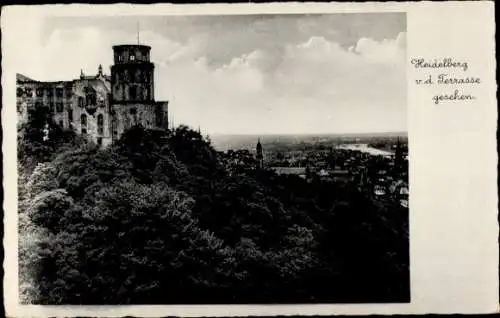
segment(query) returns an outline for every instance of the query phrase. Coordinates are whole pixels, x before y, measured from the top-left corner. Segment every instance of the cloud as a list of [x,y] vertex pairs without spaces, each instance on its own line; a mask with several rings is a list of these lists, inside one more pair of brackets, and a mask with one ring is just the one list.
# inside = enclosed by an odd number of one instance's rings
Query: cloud
[[261,65],[274,58],[271,53],[259,50],[235,57],[227,64],[212,70],[205,60],[197,66],[184,65],[165,70],[165,78],[175,78],[175,82],[166,85],[177,102],[173,104],[174,112],[180,121],[196,121],[209,131],[222,132],[246,132],[250,133],[269,132],[298,132],[385,131],[406,129],[406,85],[404,59],[405,50],[401,43],[402,35],[395,39],[379,41],[360,39],[355,49],[344,49],[337,43],[328,41],[321,37],[313,37],[302,43],[287,46],[278,66],[270,73],[263,71]]
[[404,63],[406,46],[406,33],[401,32],[395,39],[386,39],[380,42],[367,38],[361,38],[354,49],[354,52],[359,53],[367,62],[384,63]]
[[[332,31],[330,36],[317,35],[303,36],[297,41],[285,30],[280,30],[290,42],[267,34],[268,26],[266,20],[256,21],[258,28],[244,31],[235,27],[233,32],[219,25],[210,29],[181,38],[169,37],[157,29],[141,30],[141,42],[152,46],[151,56],[156,66],[156,100],[170,100],[170,116],[176,124],[185,123],[212,133],[311,133],[366,132],[406,130],[406,68],[405,63],[406,41],[405,32],[393,38],[379,39],[360,37],[353,45],[347,46],[335,39],[340,32]],[[113,63],[111,45],[136,42],[135,36],[128,31],[116,29],[105,31],[93,26],[79,26],[66,29],[60,28],[53,30],[48,37],[30,42],[29,52],[22,52],[17,66],[20,73],[41,80],[70,79],[78,77],[81,67],[87,74],[95,74],[100,63],[106,68]],[[306,24],[297,25],[304,31],[322,29],[314,25],[314,19],[308,19]],[[293,18],[286,23],[293,25]]]

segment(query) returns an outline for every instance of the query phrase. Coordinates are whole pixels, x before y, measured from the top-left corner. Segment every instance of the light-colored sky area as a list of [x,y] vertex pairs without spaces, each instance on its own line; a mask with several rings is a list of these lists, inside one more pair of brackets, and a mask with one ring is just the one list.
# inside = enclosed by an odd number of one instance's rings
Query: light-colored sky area
[[369,14],[293,15],[197,16],[58,18],[44,19],[22,33],[30,34],[29,41],[19,41],[18,72],[38,80],[66,80],[79,77],[81,68],[87,74],[96,74],[98,65],[102,64],[107,74],[112,63],[112,45],[137,43],[137,23],[140,27],[140,43],[152,46],[151,57],[156,66],[156,100],[170,100],[170,116],[176,125],[183,123],[211,134],[220,133],[260,134],[269,133],[352,133],[407,131],[406,70],[406,17],[404,13],[375,13]]

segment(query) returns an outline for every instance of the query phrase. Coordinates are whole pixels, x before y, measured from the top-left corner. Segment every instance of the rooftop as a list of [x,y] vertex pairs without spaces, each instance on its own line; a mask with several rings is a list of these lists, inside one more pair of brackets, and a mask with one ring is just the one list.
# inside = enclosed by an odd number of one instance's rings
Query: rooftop
[[274,170],[276,173],[281,174],[305,174],[305,170],[307,169],[300,167],[271,167],[270,169]]
[[123,44],[119,45],[116,45],[112,46],[113,50],[123,48],[141,48],[150,50],[151,48],[151,46],[138,44]]
[[16,81],[21,82],[38,82],[22,74],[17,73],[16,76]]

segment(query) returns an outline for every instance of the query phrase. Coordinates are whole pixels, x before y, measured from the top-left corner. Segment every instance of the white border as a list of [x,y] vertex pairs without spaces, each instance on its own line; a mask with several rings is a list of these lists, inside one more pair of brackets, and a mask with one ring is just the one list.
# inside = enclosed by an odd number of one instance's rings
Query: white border
[[[497,206],[496,102],[494,24],[494,6],[492,2],[462,2],[426,3],[306,3],[163,5],[67,5],[15,6],[2,8],[2,78],[3,94],[2,124],[4,131],[3,153],[4,157],[5,264],[4,297],[7,316],[99,316],[116,317],[128,315],[138,316],[217,316],[280,315],[389,314],[462,313],[489,313],[498,311],[498,239]],[[414,70],[408,65],[408,91],[410,154],[410,233],[412,302],[408,304],[289,305],[195,306],[21,306],[17,305],[17,203],[16,171],[15,70],[11,66],[16,57],[9,54],[9,42],[27,39],[22,32],[24,24],[44,15],[64,16],[155,15],[317,13],[342,13],[346,12],[407,12],[407,31],[408,55],[433,57],[454,56],[468,60],[475,74],[481,76],[483,83],[476,93],[480,100],[467,104],[448,104],[437,108],[430,99],[431,90],[413,84]]]

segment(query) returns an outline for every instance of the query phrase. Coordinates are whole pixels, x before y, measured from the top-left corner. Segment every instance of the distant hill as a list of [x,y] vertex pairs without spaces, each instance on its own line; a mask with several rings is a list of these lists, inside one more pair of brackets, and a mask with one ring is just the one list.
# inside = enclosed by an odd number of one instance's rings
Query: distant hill
[[356,133],[334,134],[266,134],[262,135],[248,134],[220,134],[210,135],[213,146],[220,151],[225,151],[229,149],[246,149],[253,150],[255,147],[259,138],[264,147],[268,146],[277,147],[291,147],[303,145],[319,145],[332,146],[344,143],[357,142],[362,142],[366,143],[372,141],[378,141],[386,139],[391,139],[399,137],[405,140],[407,137],[407,132],[387,132],[385,133]]

